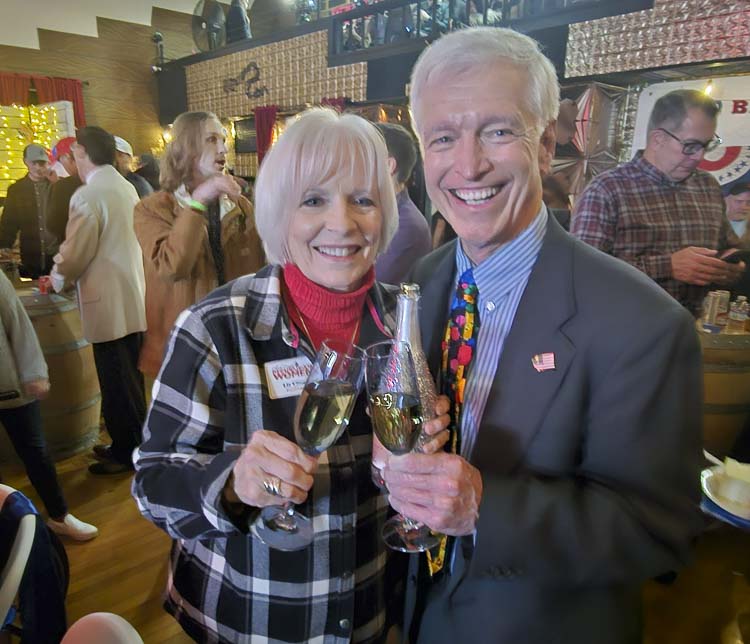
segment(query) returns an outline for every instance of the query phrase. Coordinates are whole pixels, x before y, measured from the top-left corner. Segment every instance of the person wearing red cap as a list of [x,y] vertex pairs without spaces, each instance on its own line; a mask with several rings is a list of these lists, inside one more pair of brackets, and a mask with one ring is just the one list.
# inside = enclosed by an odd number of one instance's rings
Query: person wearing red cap
[[57,179],[50,179],[54,182],[60,179],[68,177],[77,173],[74,157],[71,152],[71,146],[75,141],[75,137],[70,136],[60,139],[51,150],[49,155],[51,160],[51,173],[55,174]]
[[71,149],[72,144],[76,141],[75,137],[64,137],[52,149],[52,156],[56,166],[60,165],[67,174],[52,185],[47,214],[47,226],[49,231],[56,236],[61,244],[64,240],[68,217],[70,200],[74,193],[82,184]]

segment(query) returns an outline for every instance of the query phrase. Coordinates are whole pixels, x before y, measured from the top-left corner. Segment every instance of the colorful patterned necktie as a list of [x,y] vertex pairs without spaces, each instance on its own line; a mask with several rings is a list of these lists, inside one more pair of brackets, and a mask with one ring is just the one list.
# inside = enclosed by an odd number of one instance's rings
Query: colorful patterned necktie
[[480,324],[477,313],[478,290],[471,267],[460,276],[452,303],[450,315],[442,345],[441,381],[443,392],[451,400],[451,449],[453,453],[460,453],[460,437],[459,424],[469,366],[476,351],[476,340]]
[[[452,303],[449,319],[442,344],[441,385],[442,393],[448,396],[451,403],[450,447],[452,454],[460,453],[460,419],[469,367],[476,351],[476,341],[480,325],[477,310],[478,290],[471,267],[460,276]],[[428,566],[431,576],[441,570],[444,565],[447,539],[444,535],[435,553],[427,551]]]

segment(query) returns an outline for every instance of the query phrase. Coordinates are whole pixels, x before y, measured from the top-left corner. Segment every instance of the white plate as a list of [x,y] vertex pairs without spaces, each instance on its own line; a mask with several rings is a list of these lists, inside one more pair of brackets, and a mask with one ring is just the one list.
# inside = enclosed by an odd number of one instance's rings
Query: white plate
[[750,483],[729,477],[725,474],[723,466],[716,465],[701,471],[701,487],[706,497],[722,509],[731,514],[746,520],[750,520]]

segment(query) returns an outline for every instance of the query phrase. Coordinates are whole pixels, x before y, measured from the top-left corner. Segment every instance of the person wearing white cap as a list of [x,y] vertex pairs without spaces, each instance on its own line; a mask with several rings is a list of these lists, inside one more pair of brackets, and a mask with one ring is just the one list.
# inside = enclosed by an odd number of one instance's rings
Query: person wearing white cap
[[153,193],[153,189],[145,179],[133,171],[133,149],[129,142],[118,136],[114,136],[116,149],[116,168],[135,188],[140,199]]

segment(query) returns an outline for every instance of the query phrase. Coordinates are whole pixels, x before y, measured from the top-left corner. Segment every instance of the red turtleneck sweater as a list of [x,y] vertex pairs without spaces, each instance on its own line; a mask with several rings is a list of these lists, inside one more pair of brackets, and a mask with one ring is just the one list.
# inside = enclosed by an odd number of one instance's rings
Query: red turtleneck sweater
[[324,339],[335,338],[356,343],[358,340],[364,304],[369,290],[375,281],[375,272],[373,267],[365,276],[362,285],[354,291],[346,292],[331,291],[307,278],[295,264],[286,264],[283,269],[283,282],[282,295],[290,318],[299,332],[312,337],[308,338],[317,350]]

